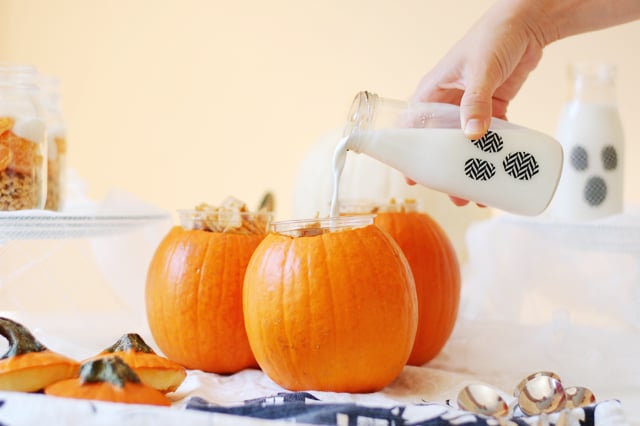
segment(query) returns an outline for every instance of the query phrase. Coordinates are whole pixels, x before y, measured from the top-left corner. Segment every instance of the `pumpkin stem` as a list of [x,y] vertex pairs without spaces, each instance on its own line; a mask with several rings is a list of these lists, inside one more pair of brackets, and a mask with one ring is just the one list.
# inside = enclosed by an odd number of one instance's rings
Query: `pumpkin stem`
[[146,353],[155,354],[154,350],[145,342],[139,334],[135,333],[129,333],[122,336],[111,346],[107,348],[102,352],[106,353],[110,353],[130,351],[137,352],[141,352]]
[[141,383],[139,376],[122,359],[117,356],[109,356],[96,359],[86,362],[80,368],[80,384],[107,382],[122,388],[128,383]]
[[0,360],[14,357],[20,355],[32,352],[40,352],[48,350],[43,344],[36,339],[26,327],[19,323],[8,318],[0,317],[0,335],[6,338],[9,344],[9,347],[6,353],[0,357]]

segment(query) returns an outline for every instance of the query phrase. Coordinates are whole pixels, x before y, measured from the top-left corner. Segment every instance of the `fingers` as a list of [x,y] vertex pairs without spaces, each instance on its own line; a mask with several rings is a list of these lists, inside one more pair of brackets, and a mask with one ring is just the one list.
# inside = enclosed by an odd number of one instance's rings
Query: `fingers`
[[[469,202],[469,200],[468,200],[451,195],[449,195],[449,197],[454,204],[459,207],[466,206]],[[417,183],[409,178],[405,177],[406,182],[410,185],[414,185]],[[478,203],[475,204],[479,207],[482,208],[486,207],[485,205]]]
[[460,118],[462,128],[466,137],[470,139],[478,139],[484,135],[488,130],[490,125],[492,112],[492,96],[493,90],[488,88],[482,87],[478,88],[470,87],[463,94],[460,105]]
[[450,195],[449,197],[456,206],[464,206],[468,204],[469,202],[469,201],[458,197],[452,196]]
[[[449,197],[455,205],[459,207],[466,206],[469,202],[468,200],[457,197],[450,195],[449,196]],[[484,208],[487,206],[485,205],[480,203],[476,203],[476,205],[480,208]]]

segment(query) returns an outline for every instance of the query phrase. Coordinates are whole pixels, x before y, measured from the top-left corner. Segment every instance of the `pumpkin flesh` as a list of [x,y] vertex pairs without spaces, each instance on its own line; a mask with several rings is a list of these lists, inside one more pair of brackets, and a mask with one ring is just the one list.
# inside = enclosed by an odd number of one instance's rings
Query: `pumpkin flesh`
[[128,383],[122,388],[116,387],[111,384],[106,382],[81,384],[78,378],[60,381],[53,384],[46,388],[46,394],[55,396],[78,399],[82,399],[135,404],[145,404],[165,406],[170,406],[172,402],[160,392],[150,387],[137,383]]
[[245,323],[251,346],[260,366],[273,381],[290,390],[312,389],[339,392],[371,392],[383,388],[400,374],[412,348],[417,326],[417,301],[412,275],[404,257],[395,243],[378,227],[371,225],[366,227],[298,238],[272,233],[258,246],[247,268],[244,284],[244,303]]
[[130,351],[128,352],[116,352],[108,354],[100,354],[95,358],[114,355],[118,356],[134,370],[142,382],[162,392],[172,392],[176,390],[186,377],[186,370],[178,364],[153,354],[138,353]]
[[[49,384],[78,376],[79,364],[74,361],[60,360],[56,363],[51,363],[42,365],[29,363],[24,364],[33,364],[17,368],[10,368],[0,373],[0,390],[27,392],[35,392],[44,388]],[[35,360],[36,363],[43,361],[43,357]],[[24,357],[30,354],[22,355]]]
[[88,360],[82,364],[78,378],[59,381],[50,385],[45,388],[45,394],[54,396],[125,403],[159,405],[168,406],[172,403],[163,393],[143,383],[133,369],[116,355]]
[[186,371],[184,367],[177,363],[156,354],[151,347],[149,347],[139,335],[131,333],[123,336],[113,345],[91,359],[97,359],[103,357],[117,356],[133,369],[143,383],[148,385],[164,393],[175,391],[186,378]]
[[53,382],[77,376],[80,366],[77,361],[49,350],[33,336],[31,332],[23,325],[9,318],[0,317],[0,335],[7,339],[9,346],[7,352],[0,357],[0,390],[31,392],[38,391]]

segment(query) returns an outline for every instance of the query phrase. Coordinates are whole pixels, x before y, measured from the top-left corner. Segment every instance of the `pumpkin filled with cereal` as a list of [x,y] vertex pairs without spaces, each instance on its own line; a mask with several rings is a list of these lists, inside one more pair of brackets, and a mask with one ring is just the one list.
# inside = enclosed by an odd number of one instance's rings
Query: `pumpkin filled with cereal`
[[192,210],[180,211],[181,225],[173,227],[158,246],[149,266],[146,283],[146,313],[151,332],[157,345],[168,358],[188,368],[218,373],[230,373],[257,366],[246,336],[242,307],[242,290],[244,273],[248,262],[254,250],[263,239],[269,228],[271,214],[267,211],[250,212],[243,202],[231,197],[218,206],[201,205]]
[[374,223],[372,214],[329,218],[275,222],[270,232],[256,249],[248,264],[244,279],[243,298],[245,324],[249,341],[258,363],[265,374],[280,386],[292,391],[313,390],[333,392],[366,393],[380,390],[392,382],[402,371],[410,355],[418,327],[418,305],[415,285],[409,264],[398,246],[389,235]]

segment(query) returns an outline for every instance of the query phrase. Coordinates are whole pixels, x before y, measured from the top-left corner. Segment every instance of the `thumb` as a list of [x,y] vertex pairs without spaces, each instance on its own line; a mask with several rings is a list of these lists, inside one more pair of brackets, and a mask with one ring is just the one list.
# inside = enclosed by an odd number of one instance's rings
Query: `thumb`
[[480,82],[480,84],[468,87],[465,91],[460,102],[460,118],[462,128],[466,137],[470,139],[477,139],[483,136],[487,132],[490,125],[492,113],[492,95],[493,91],[488,87],[486,83]]

